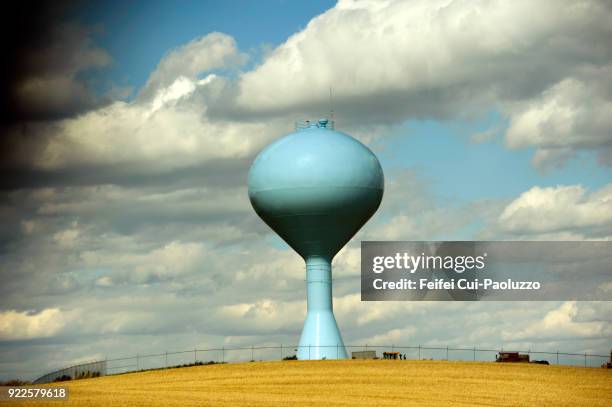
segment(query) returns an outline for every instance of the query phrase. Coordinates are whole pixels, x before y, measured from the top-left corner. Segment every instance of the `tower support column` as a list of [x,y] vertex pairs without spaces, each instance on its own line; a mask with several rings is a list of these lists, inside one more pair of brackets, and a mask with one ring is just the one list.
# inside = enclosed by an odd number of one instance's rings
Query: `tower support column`
[[301,337],[297,356],[299,360],[346,359],[348,357],[333,311],[331,267],[331,260],[321,256],[309,256],[306,260],[307,290],[307,315]]

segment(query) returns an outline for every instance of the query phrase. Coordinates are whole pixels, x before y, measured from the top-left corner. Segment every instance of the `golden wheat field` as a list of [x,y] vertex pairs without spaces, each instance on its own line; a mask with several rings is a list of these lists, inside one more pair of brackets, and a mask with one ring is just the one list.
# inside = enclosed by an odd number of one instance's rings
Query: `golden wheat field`
[[4,403],[11,406],[22,405],[116,406],[294,406],[298,405],[339,406],[612,406],[612,369],[548,366],[528,364],[505,364],[490,362],[405,361],[385,360],[346,360],[342,361],[290,361],[242,363],[159,370],[73,381],[64,383],[70,390],[69,401],[17,403],[13,401]]

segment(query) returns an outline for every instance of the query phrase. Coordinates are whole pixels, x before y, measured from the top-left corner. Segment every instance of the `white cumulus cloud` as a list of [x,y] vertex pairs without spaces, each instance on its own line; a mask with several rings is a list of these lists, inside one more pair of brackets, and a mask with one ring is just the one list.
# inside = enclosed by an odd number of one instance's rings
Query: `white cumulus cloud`
[[[505,340],[544,339],[548,339],[553,338],[557,340],[571,338],[600,338],[612,335],[612,325],[608,322],[600,320],[580,321],[577,318],[579,314],[580,305],[575,301],[569,301],[563,303],[557,308],[550,311],[540,320],[534,322],[522,329],[515,332],[507,331],[503,334]],[[582,306],[589,308],[590,306],[588,303]],[[610,307],[607,307],[607,311],[610,312]]]
[[538,148],[534,157],[534,163],[538,168],[557,164],[570,156],[573,148],[577,147],[596,150],[604,149],[599,153],[604,154],[612,145],[612,99],[612,88],[601,89],[601,81],[583,81],[572,78],[568,78],[546,90],[539,96],[521,106],[519,110],[511,114],[509,127],[506,133],[507,144],[512,148],[534,146]]
[[245,61],[246,55],[239,52],[235,41],[232,37],[225,34],[215,32],[197,38],[168,52],[161,60],[150,76],[140,95],[141,98],[149,98],[155,95],[158,89],[169,87],[178,77],[184,77],[193,80],[197,79],[199,74],[218,68],[222,68],[233,65],[240,64]]
[[612,235],[612,184],[590,193],[579,185],[550,187],[546,188],[534,187],[524,193],[505,207],[498,219],[498,224],[503,231],[519,234],[540,234],[558,232],[565,232],[584,233],[589,231],[606,236]]
[[65,326],[67,319],[60,309],[54,308],[49,308],[37,313],[23,312],[12,310],[4,311],[0,312],[0,340],[21,340],[50,337],[56,334]]

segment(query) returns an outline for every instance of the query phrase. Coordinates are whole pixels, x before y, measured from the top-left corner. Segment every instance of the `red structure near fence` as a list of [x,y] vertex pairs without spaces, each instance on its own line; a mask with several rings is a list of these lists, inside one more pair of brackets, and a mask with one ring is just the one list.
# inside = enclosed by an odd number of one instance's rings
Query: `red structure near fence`
[[530,359],[530,356],[526,354],[521,354],[518,352],[499,352],[499,353],[496,359],[497,362],[518,362],[529,363]]

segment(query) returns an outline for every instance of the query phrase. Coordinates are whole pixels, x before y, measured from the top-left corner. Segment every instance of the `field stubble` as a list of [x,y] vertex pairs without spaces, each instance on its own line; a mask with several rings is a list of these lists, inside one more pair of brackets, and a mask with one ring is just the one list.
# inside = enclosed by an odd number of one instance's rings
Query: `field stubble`
[[[340,361],[297,361],[238,363],[141,372],[61,383],[70,388],[70,399],[66,402],[28,402],[20,405],[107,406],[111,405],[142,406],[200,406],[204,405],[225,406],[285,406],[306,405],[341,406],[541,406],[612,406],[612,371],[594,368],[484,362],[357,360]],[[16,407],[15,401],[6,404]]]

